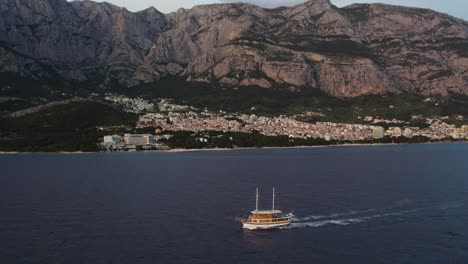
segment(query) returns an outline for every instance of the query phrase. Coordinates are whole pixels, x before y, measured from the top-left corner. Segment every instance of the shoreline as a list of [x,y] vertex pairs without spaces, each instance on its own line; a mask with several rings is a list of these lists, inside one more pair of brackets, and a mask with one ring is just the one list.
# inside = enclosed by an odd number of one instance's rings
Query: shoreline
[[66,155],[75,154],[87,154],[110,153],[172,153],[195,152],[224,151],[252,150],[287,149],[306,149],[321,148],[344,147],[357,147],[370,146],[374,147],[383,146],[415,145],[444,144],[458,144],[463,143],[467,144],[468,142],[464,141],[459,142],[435,142],[413,143],[372,143],[352,144],[352,143],[333,145],[302,146],[274,147],[250,147],[228,148],[216,148],[194,149],[183,149],[181,148],[165,150],[138,151],[134,152],[123,151],[109,152],[108,151],[90,152],[77,151],[75,152],[60,151],[52,152],[38,152],[0,151],[0,155],[29,154],[62,154]]
[[251,147],[229,148],[218,148],[196,149],[174,149],[162,151],[156,151],[159,152],[180,153],[183,152],[193,152],[214,151],[225,151],[248,150],[268,150],[273,149],[271,150],[278,149],[298,149],[321,148],[338,147],[371,146],[376,146],[399,145],[404,145],[409,143],[394,144],[388,143],[385,144],[351,144],[329,145],[307,146],[299,146],[277,147]]
[[196,149],[175,149],[160,151],[147,151],[150,152],[162,152],[175,153],[192,152],[215,151],[225,151],[248,150],[266,150],[273,149],[271,150],[280,149],[304,149],[323,148],[346,147],[358,147],[369,146],[373,147],[386,146],[414,145],[420,145],[443,144],[449,144],[464,143],[468,143],[468,142],[436,142],[414,143],[372,143],[352,144],[352,143],[332,145],[303,146],[274,147],[252,147],[230,148],[218,148]]

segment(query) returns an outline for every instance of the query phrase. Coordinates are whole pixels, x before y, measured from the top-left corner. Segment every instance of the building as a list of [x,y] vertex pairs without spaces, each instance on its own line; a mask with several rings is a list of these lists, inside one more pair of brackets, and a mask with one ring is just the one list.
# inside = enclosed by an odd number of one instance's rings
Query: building
[[384,133],[384,128],[382,127],[373,127],[372,132],[373,138],[375,139],[379,139],[384,137],[385,131]]
[[468,125],[465,125],[461,126],[461,132],[464,133],[468,133]]
[[454,131],[456,132],[452,132],[450,135],[451,138],[455,139],[459,139],[463,138],[463,136],[460,132]]
[[408,138],[412,138],[413,136],[413,132],[411,128],[405,128],[403,134],[404,137]]
[[400,127],[390,127],[390,129],[389,127],[385,133],[385,135],[392,137],[401,137],[402,135],[402,131]]
[[109,146],[120,145],[123,141],[121,136],[115,135],[112,135],[108,136],[104,136],[103,144]]
[[125,144],[128,145],[142,146],[154,144],[155,142],[156,141],[154,136],[149,134],[125,134],[124,137]]

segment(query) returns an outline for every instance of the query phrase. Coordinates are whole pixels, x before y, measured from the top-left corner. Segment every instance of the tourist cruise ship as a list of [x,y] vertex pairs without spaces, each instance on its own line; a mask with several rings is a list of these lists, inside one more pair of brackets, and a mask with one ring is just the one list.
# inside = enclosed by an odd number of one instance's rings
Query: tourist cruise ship
[[292,213],[287,214],[283,214],[283,212],[279,210],[275,210],[275,189],[273,188],[272,210],[258,210],[258,206],[259,202],[258,203],[259,195],[257,187],[256,194],[256,208],[247,219],[241,221],[244,229],[252,229],[250,230],[259,229],[270,229],[277,228],[285,226],[290,225],[293,217],[294,217]]

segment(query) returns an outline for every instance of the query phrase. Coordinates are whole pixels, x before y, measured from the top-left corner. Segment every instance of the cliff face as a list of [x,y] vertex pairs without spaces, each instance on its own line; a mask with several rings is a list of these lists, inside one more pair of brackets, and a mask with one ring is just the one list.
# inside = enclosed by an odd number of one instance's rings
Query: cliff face
[[129,82],[136,67],[140,65],[159,34],[166,29],[167,25],[166,17],[154,9],[150,9],[137,13],[132,13],[124,9],[105,3],[100,4],[86,1],[73,2],[69,3],[62,0],[0,0],[0,52],[13,59],[11,63],[0,63],[0,70],[5,71],[14,69],[24,75],[39,78],[58,76],[68,80],[81,81],[93,80],[99,82],[105,82],[113,78],[125,83]]
[[468,22],[429,10],[377,4],[371,5],[351,5],[342,10],[354,27],[367,41],[370,48],[379,55],[386,69],[393,75],[410,84],[409,88],[423,94],[429,94],[468,93]]
[[457,93],[468,94],[468,22],[429,10],[377,4],[356,4],[339,9],[326,0],[313,0],[290,8],[264,9],[250,4],[225,4],[197,6],[189,10],[183,9],[165,16],[153,8],[136,13],[109,4],[86,1],[67,2],[63,0],[0,0],[0,72],[15,72],[35,78],[59,77],[68,80],[109,84],[114,81],[130,86],[145,82],[155,82],[166,76],[181,76],[190,81],[210,82],[222,87],[255,86],[266,88],[282,88],[292,90],[319,89],[331,95],[343,97],[409,91],[427,95]]

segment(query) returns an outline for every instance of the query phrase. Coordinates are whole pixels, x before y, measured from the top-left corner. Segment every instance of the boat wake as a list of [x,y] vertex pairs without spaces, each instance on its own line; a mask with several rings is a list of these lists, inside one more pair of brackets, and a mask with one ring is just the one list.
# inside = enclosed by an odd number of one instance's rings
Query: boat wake
[[[282,227],[282,229],[287,229],[309,227],[319,227],[327,225],[339,225],[344,226],[352,224],[361,223],[367,222],[374,219],[394,216],[398,216],[422,210],[425,208],[416,208],[418,209],[405,210],[393,212],[381,213],[358,217],[354,217],[342,218],[345,216],[355,215],[379,211],[375,209],[363,211],[352,211],[345,213],[340,213],[327,215],[317,216],[310,216],[302,218],[298,218],[294,219],[292,224],[288,226]],[[308,221],[310,220],[318,220],[316,221]]]
[[313,215],[305,217],[299,218],[293,218],[293,221],[301,221],[318,220],[322,219],[335,218],[339,217],[355,215],[380,211],[376,209],[370,209],[368,210],[361,210],[363,211],[354,210],[346,212],[340,213],[336,213],[325,215]]

